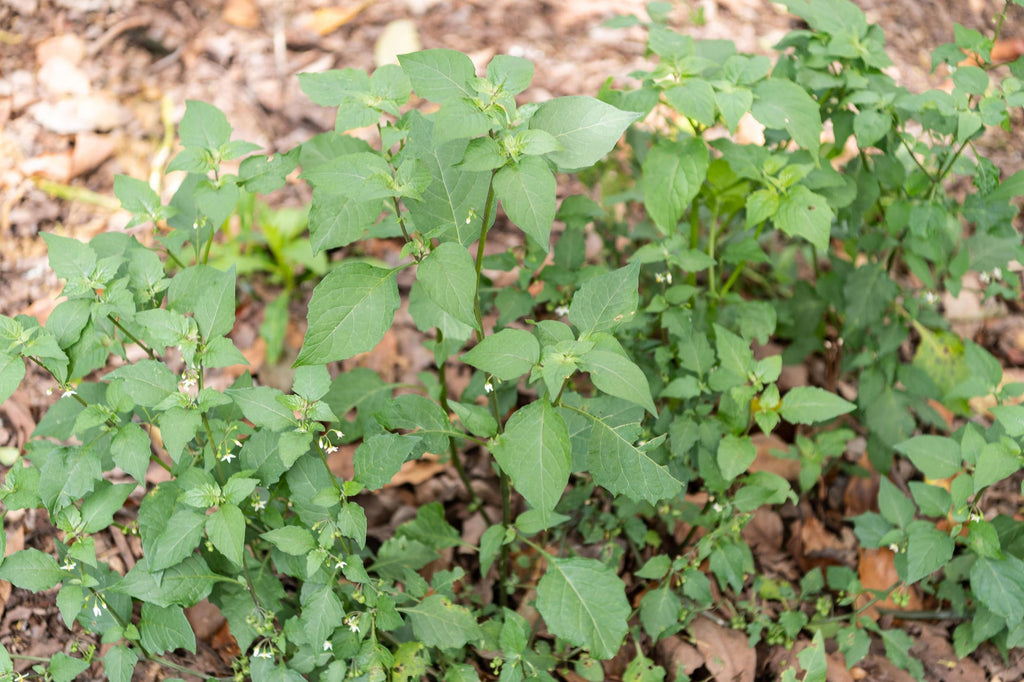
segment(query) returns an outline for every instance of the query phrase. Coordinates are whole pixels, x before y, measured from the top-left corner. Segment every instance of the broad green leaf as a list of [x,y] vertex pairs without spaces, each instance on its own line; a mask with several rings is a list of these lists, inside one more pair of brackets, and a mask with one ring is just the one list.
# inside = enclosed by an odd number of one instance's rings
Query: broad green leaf
[[33,548],[18,551],[5,558],[0,566],[0,579],[6,580],[17,587],[36,592],[50,589],[67,577],[60,569],[55,559],[50,555]]
[[612,149],[625,130],[641,114],[623,111],[591,97],[579,96],[569,96],[552,99],[542,103],[530,121],[530,128],[544,130],[552,135],[562,146],[561,150],[547,155],[548,159],[565,172],[574,171],[591,166]]
[[699,191],[707,175],[710,159],[707,148],[702,139],[690,137],[684,141],[661,139],[649,150],[642,166],[644,205],[651,218],[664,234],[674,234],[677,223],[684,214]]
[[569,321],[576,326],[581,335],[613,330],[621,323],[630,319],[635,313],[639,302],[638,281],[640,264],[636,260],[627,266],[585,281],[574,295],[568,311]]
[[304,343],[296,361],[296,366],[339,361],[373,349],[391,326],[394,315],[400,304],[395,270],[377,268],[362,262],[345,261],[326,276],[314,290],[308,309],[309,324]]
[[59,650],[49,659],[46,671],[49,678],[56,682],[71,682],[76,679],[89,668],[89,662],[77,657],[70,656]]
[[323,651],[323,643],[327,641],[334,629],[342,625],[345,615],[345,610],[332,585],[318,585],[310,583],[303,584],[300,601],[302,608],[300,621],[308,638],[309,644],[319,651]]
[[356,96],[370,92],[369,75],[362,69],[347,68],[343,69],[333,69],[318,73],[298,73],[298,80],[301,89],[312,102],[318,105],[328,107],[336,107]]
[[801,386],[792,389],[783,396],[779,412],[783,419],[791,423],[800,424],[813,424],[823,422],[853,411],[856,406],[835,394],[817,387]]
[[163,570],[152,570],[148,556],[141,559],[115,587],[114,591],[163,607],[174,605],[189,607],[208,597],[215,582],[221,577],[214,573],[202,557],[197,554],[190,554],[181,562]]
[[673,497],[680,492],[682,485],[664,466],[657,463],[649,455],[634,445],[639,435],[639,424],[627,424],[616,426],[606,417],[581,412],[592,424],[587,449],[587,465],[596,482],[615,494],[624,494],[634,501],[645,500],[653,504],[661,500]]
[[225,390],[225,394],[231,398],[247,419],[257,426],[275,431],[281,431],[296,426],[296,421],[291,411],[276,398],[284,395],[280,390],[267,386],[250,386],[245,388],[230,388]]
[[853,129],[857,139],[858,147],[862,149],[873,146],[888,133],[892,126],[892,121],[889,115],[876,110],[868,109],[855,114],[853,125]]
[[185,447],[194,437],[202,425],[202,416],[198,409],[187,409],[179,407],[168,408],[159,418],[158,423],[164,447],[171,458],[176,464],[180,459]]
[[927,478],[938,479],[949,477],[961,471],[963,467],[959,443],[949,438],[931,435],[922,435],[900,442],[894,446],[898,452],[908,457],[911,461]]
[[356,152],[336,156],[304,172],[301,177],[309,182],[314,188],[326,193],[355,198],[363,202],[399,195],[393,187],[393,177],[391,168],[385,159],[373,152]]
[[390,401],[376,416],[379,421],[388,429],[404,429],[422,437],[424,442],[417,447],[433,453],[441,453],[447,450],[449,436],[458,434],[451,427],[447,416],[437,403],[424,396],[415,394],[403,394]]
[[323,188],[314,188],[309,217],[310,243],[314,254],[329,249],[345,246],[362,238],[380,214],[382,205],[380,199],[363,200],[357,196],[349,196],[333,193]]
[[0,403],[4,402],[13,394],[20,384],[26,372],[25,363],[21,357],[0,352]]
[[181,607],[177,606],[162,607],[143,601],[139,624],[140,642],[147,652],[159,654],[181,648],[189,651],[194,654],[196,650],[196,641],[194,633]]
[[587,648],[595,658],[608,659],[618,653],[628,629],[627,623],[630,607],[625,595],[625,585],[614,571],[597,560],[586,558],[564,558],[550,557],[548,567],[537,587],[536,607],[552,633],[574,644]]
[[411,453],[414,446],[420,439],[414,436],[405,436],[389,433],[374,435],[363,442],[356,450],[353,457],[354,475],[353,480],[363,484],[368,490],[376,490],[387,484],[398,471]]
[[103,481],[96,486],[93,492],[84,499],[80,510],[81,516],[81,528],[87,533],[95,533],[108,527],[113,521],[113,515],[122,508],[124,502],[135,487],[135,484],[113,484]]
[[[74,582],[69,581],[63,584],[56,597],[56,604],[66,627],[72,628],[75,620],[82,610],[84,603],[84,595],[82,585]],[[93,553],[96,547],[93,545]]]
[[235,279],[234,268],[225,272],[206,265],[197,265],[185,269],[172,279],[168,292],[168,308],[179,313],[192,313],[204,341],[209,341],[214,337],[227,335],[233,328],[235,320]]
[[978,557],[970,571],[970,586],[977,599],[992,612],[1005,618],[1009,625],[1016,626],[1024,619],[1024,561],[1010,554],[999,560],[986,557]]
[[133,365],[124,365],[105,376],[109,379],[122,379],[124,383],[124,390],[141,408],[155,408],[169,395],[178,392],[178,378],[160,360],[146,359],[140,359]]
[[561,497],[567,483],[571,469],[570,443],[566,423],[547,400],[537,400],[517,410],[508,421],[504,433],[491,442],[490,447],[498,464],[510,477],[514,486],[535,510],[553,510]]
[[476,273],[473,259],[467,249],[453,242],[445,242],[434,249],[417,267],[417,279],[422,285],[429,298],[442,310],[461,322],[476,328],[477,324],[474,304],[476,295]]
[[906,552],[907,566],[904,580],[909,584],[914,583],[947,565],[952,557],[955,547],[955,541],[950,537],[927,522],[913,523],[908,530],[908,535]]
[[50,267],[59,278],[67,281],[69,285],[76,280],[88,279],[93,275],[97,261],[97,254],[90,246],[75,239],[65,237],[42,231],[41,235],[47,246],[49,263]]
[[731,481],[742,473],[746,472],[756,457],[757,451],[756,447],[750,439],[726,434],[719,443],[716,455],[717,463],[721,474],[727,481]]
[[454,604],[446,597],[435,594],[428,597],[414,607],[401,610],[408,614],[416,638],[427,645],[446,649],[459,648],[470,642],[481,638],[484,634],[471,611],[462,606]]
[[579,362],[580,369],[590,373],[590,378],[595,387],[607,394],[627,400],[643,407],[653,415],[657,414],[647,378],[641,369],[623,352],[619,352],[602,345],[598,345],[582,355]]
[[1011,437],[1016,438],[1024,435],[1024,406],[1020,405],[1000,405],[991,407],[990,410],[995,417],[997,421]]
[[819,250],[827,250],[829,243],[833,211],[824,197],[811,191],[803,185],[797,185],[781,198],[773,219],[778,228],[790,236],[798,236],[804,238]]
[[160,220],[169,217],[173,214],[173,210],[162,205],[159,195],[145,181],[119,174],[114,177],[114,194],[120,201],[123,208],[134,215],[127,225],[125,229],[148,222],[155,223]]
[[500,87],[503,94],[512,95],[518,94],[527,88],[532,80],[535,68],[533,63],[525,58],[499,54],[494,56],[488,64],[486,75],[489,82]]
[[656,641],[662,632],[680,622],[680,616],[682,612],[682,602],[672,589],[666,583],[663,587],[646,592],[640,601],[640,621],[646,633]]
[[396,531],[396,536],[408,538],[419,542],[433,549],[439,550],[461,544],[460,536],[457,530],[448,523],[445,517],[445,509],[440,502],[430,502],[420,507],[415,518],[402,524]]
[[714,125],[716,118],[716,111],[715,94],[710,84],[705,80],[697,78],[693,78],[685,81],[680,85],[667,88],[664,92],[665,99],[670,105],[685,116],[704,126],[709,127]]
[[515,329],[505,329],[486,337],[476,346],[462,356],[463,361],[504,381],[512,381],[529,372],[538,361],[540,356],[540,345],[534,336],[525,330]]
[[398,56],[399,63],[411,82],[413,89],[419,97],[443,104],[449,102],[475,98],[476,94],[469,84],[475,77],[475,68],[469,57],[458,51],[447,49],[431,49]]
[[554,176],[542,159],[532,156],[525,156],[517,163],[505,166],[496,172],[493,179],[493,185],[495,193],[510,220],[526,234],[538,243],[546,252],[549,248],[550,233],[556,211],[556,184]]
[[242,566],[245,536],[245,519],[239,507],[234,504],[226,503],[221,505],[213,514],[207,517],[205,526],[207,535],[214,547],[230,561],[237,566]]
[[187,100],[185,112],[179,126],[179,138],[182,145],[187,147],[194,146],[214,151],[230,141],[232,128],[223,112],[216,107],[203,101]]
[[134,669],[139,659],[135,651],[123,645],[117,645],[108,650],[103,657],[103,665],[104,673],[110,682],[131,682]]
[[748,88],[733,86],[729,84],[716,84],[715,103],[718,110],[730,133],[735,134],[742,116],[750,111],[753,100],[753,92]]
[[179,487],[174,481],[158,485],[143,500],[140,506],[138,518],[139,528],[145,555],[153,565],[152,570],[157,571],[173,566],[189,556],[198,545],[201,539],[205,515],[179,500]]
[[302,556],[318,547],[310,531],[300,526],[284,526],[263,533],[259,536],[287,554],[295,556]]
[[802,87],[791,81],[779,79],[769,79],[759,83],[754,87],[755,100],[751,112],[758,121],[768,127],[787,131],[795,142],[816,156],[820,146],[820,139],[823,128],[818,105],[815,101]]

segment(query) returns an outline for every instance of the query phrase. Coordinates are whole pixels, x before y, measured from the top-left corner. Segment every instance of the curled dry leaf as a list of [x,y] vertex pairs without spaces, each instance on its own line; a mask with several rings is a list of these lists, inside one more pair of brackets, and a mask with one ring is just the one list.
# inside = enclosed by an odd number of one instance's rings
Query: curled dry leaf
[[695,619],[689,628],[690,633],[697,649],[703,657],[705,665],[717,682],[754,682],[757,660],[756,651],[750,647],[746,636],[743,632],[719,625],[702,616]]
[[[863,587],[867,590],[887,590],[900,581],[894,562],[894,553],[885,547],[876,549],[858,548],[858,576]],[[868,607],[863,613],[876,621],[879,616],[879,608],[891,610],[919,610],[923,608],[923,600],[918,588],[911,586],[906,605],[902,606],[895,604],[891,596]],[[871,598],[865,593],[858,598],[858,607],[865,605]]]

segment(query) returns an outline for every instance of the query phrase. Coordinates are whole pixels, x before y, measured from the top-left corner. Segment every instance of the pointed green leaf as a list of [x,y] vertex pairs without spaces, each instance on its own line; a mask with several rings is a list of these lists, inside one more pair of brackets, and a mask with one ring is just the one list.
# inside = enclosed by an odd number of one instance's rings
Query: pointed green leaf
[[661,139],[649,151],[644,161],[642,169],[644,204],[651,218],[664,234],[674,234],[677,223],[689,207],[690,203],[699,191],[707,175],[710,159],[706,145],[700,138],[689,138],[684,141]]
[[207,517],[206,524],[206,533],[214,547],[230,561],[237,566],[241,566],[243,558],[245,534],[245,519],[239,507],[234,504],[224,503],[213,514]]
[[342,625],[345,615],[344,607],[332,586],[307,583],[302,587],[301,601],[302,611],[300,620],[309,642],[318,651],[323,651],[323,643],[327,641],[334,629]]
[[791,81],[780,79],[763,80],[755,86],[754,93],[756,97],[751,112],[758,121],[768,127],[787,131],[795,142],[816,156],[820,145],[820,139],[823,128],[818,105],[815,101],[802,87]]
[[298,526],[284,526],[262,533],[260,537],[270,542],[279,549],[287,554],[295,556],[301,556],[318,547],[311,533],[305,528]]
[[914,583],[928,576],[947,565],[952,557],[956,543],[948,534],[941,531],[929,523],[925,522],[912,523],[908,531],[906,554],[907,559],[905,581],[909,584]]
[[475,68],[469,57],[458,51],[447,49],[431,49],[398,56],[399,63],[411,82],[414,90],[419,97],[442,103],[468,98],[472,99],[477,94],[470,88],[470,82],[475,76]]
[[483,341],[462,356],[463,361],[472,366],[489,373],[503,381],[512,381],[529,372],[538,361],[540,356],[540,345],[534,336],[525,330],[515,329],[505,329],[486,337]]
[[[592,384],[604,393],[630,401],[643,407],[652,414],[657,414],[647,378],[641,369],[622,350],[599,345],[580,356],[580,369],[589,372]],[[619,345],[612,339],[615,346]]]
[[556,182],[554,176],[542,159],[532,156],[522,157],[518,163],[507,165],[497,171],[493,179],[495,193],[510,220],[526,234],[534,240],[547,252],[549,246],[551,229],[556,211]]
[[970,586],[979,601],[992,612],[1005,618],[1011,628],[1021,623],[1024,618],[1024,561],[1008,553],[1003,559],[994,559],[987,557],[978,557],[970,572]]
[[418,266],[417,276],[429,298],[443,311],[460,321],[475,328],[477,323],[474,305],[476,293],[476,273],[473,259],[467,249],[453,242],[446,242],[435,248]]
[[574,295],[568,311],[569,321],[578,328],[581,336],[593,333],[612,330],[635,314],[639,302],[638,283],[640,263],[636,260],[627,266],[603,275],[586,280]]
[[6,580],[17,587],[35,592],[46,590],[51,588],[67,577],[58,566],[56,560],[50,555],[33,548],[18,551],[5,558],[0,566],[0,579]]
[[144,601],[139,624],[140,642],[147,652],[159,654],[181,648],[185,649],[194,654],[196,650],[196,641],[194,633],[181,607],[177,606],[160,607]]
[[224,113],[216,107],[205,102],[193,100],[187,100],[185,113],[179,126],[179,138],[182,145],[188,147],[193,146],[215,151],[230,140],[232,129]]
[[757,451],[753,442],[748,438],[743,438],[727,434],[719,443],[716,455],[717,463],[721,474],[727,481],[731,481],[748,469],[756,457]]
[[409,615],[414,633],[417,639],[427,645],[442,648],[459,648],[482,637],[483,633],[474,616],[467,608],[452,603],[448,598],[438,594],[433,594],[414,607],[402,610]]
[[391,326],[394,315],[400,303],[395,271],[377,268],[365,263],[346,261],[329,273],[314,290],[308,309],[309,324],[305,340],[296,362],[296,366],[339,361],[373,349]]
[[537,608],[552,633],[574,644],[587,648],[595,658],[608,659],[618,653],[628,629],[627,623],[630,607],[625,595],[625,585],[614,571],[597,560],[585,558],[563,558],[550,557],[548,567],[537,587]]
[[405,436],[389,433],[374,435],[366,440],[357,448],[353,457],[354,480],[362,484],[369,490],[377,490],[390,482],[412,451],[419,438],[414,436]]
[[564,420],[546,400],[539,400],[517,410],[508,421],[504,433],[491,442],[491,449],[498,464],[510,477],[514,486],[535,510],[553,510],[561,497],[567,483],[571,469],[570,445],[567,427]]
[[21,357],[0,352],[0,403],[5,402],[17,389],[25,375],[26,369],[24,360]]
[[168,308],[179,313],[192,313],[203,339],[209,342],[213,337],[226,335],[233,329],[235,318],[235,277],[234,268],[225,272],[206,265],[197,265],[185,269],[172,279],[168,292]]
[[963,466],[960,445],[955,441],[949,438],[931,435],[921,435],[898,443],[894,447],[898,452],[908,457],[911,461],[927,478],[940,479],[952,476],[962,470]]
[[781,198],[773,219],[778,228],[790,236],[798,236],[804,238],[818,249],[824,250],[828,248],[833,216],[833,211],[824,197],[811,191],[802,185],[797,185]]
[[314,255],[323,250],[342,247],[362,238],[380,214],[381,208],[381,199],[364,200],[356,196],[347,196],[331,192],[319,187],[313,189],[313,196],[309,216],[310,242]]
[[137,654],[131,649],[123,645],[117,645],[108,650],[103,659],[104,672],[109,682],[131,682],[133,671],[139,659]]
[[622,111],[597,99],[583,96],[567,96],[549,100],[540,105],[530,122],[530,128],[545,130],[561,144],[562,150],[548,154],[547,158],[558,166],[560,170],[570,172],[591,166],[612,149],[630,123],[640,117],[639,113]]
[[843,414],[847,414],[855,409],[856,405],[822,388],[802,386],[790,390],[782,399],[779,412],[783,419],[791,423],[800,424],[814,424],[830,420]]

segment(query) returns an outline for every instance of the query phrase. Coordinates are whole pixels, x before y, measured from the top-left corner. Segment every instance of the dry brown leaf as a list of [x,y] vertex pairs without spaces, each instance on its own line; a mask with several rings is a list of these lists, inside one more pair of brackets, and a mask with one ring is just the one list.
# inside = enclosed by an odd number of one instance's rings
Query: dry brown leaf
[[224,8],[221,15],[224,21],[234,26],[247,29],[257,29],[260,25],[260,12],[254,0],[226,0]]
[[311,30],[322,36],[328,35],[350,21],[372,4],[375,0],[362,0],[344,7],[328,7],[315,10],[311,15],[304,17],[304,21],[300,21],[301,28]]
[[674,635],[659,640],[656,646],[655,660],[666,670],[668,682],[674,682],[677,678],[677,673],[681,667],[683,675],[691,675],[704,664],[703,658],[697,649],[678,635]]
[[786,458],[778,456],[777,452],[787,453],[790,445],[775,434],[756,433],[751,438],[757,452],[755,460],[747,470],[751,473],[764,471],[776,474],[790,481],[796,481],[799,477],[802,463],[797,459]]
[[857,464],[871,473],[868,477],[852,476],[848,482],[844,494],[844,514],[848,517],[857,516],[863,513],[876,509],[880,475],[874,467],[866,451],[861,456]]
[[705,665],[718,682],[754,682],[757,662],[756,651],[749,646],[747,636],[740,631],[719,625],[704,616],[695,619],[688,628],[698,650],[704,659]]
[[441,473],[446,467],[438,462],[436,455],[428,453],[418,459],[405,462],[389,483],[385,487],[409,484],[415,486]]
[[79,36],[70,33],[50,37],[39,42],[35,49],[37,63],[41,65],[53,58],[60,58],[74,64],[80,63],[86,52],[85,42]]

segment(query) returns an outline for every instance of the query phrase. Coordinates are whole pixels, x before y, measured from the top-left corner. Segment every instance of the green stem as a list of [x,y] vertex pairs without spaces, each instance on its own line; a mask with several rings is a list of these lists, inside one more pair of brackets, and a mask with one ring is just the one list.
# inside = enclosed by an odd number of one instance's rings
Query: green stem
[[474,314],[476,322],[477,343],[483,342],[484,332],[482,318],[482,311],[480,303],[480,294],[482,275],[482,266],[484,257],[486,238],[488,233],[490,220],[495,201],[493,182],[496,171],[492,171],[491,177],[489,182],[477,251],[475,262],[475,271],[476,277],[474,303]]
[[[699,222],[699,206],[697,196],[691,201],[690,214],[690,240],[689,249],[696,250],[699,246],[700,227]],[[697,276],[696,272],[690,272],[688,276],[688,282],[691,286],[695,286]]]
[[112,313],[108,313],[107,317],[110,322],[114,324],[116,328],[120,330],[129,340],[141,348],[150,358],[155,360],[158,359],[155,351],[142,341],[139,339],[126,328],[114,317]]

